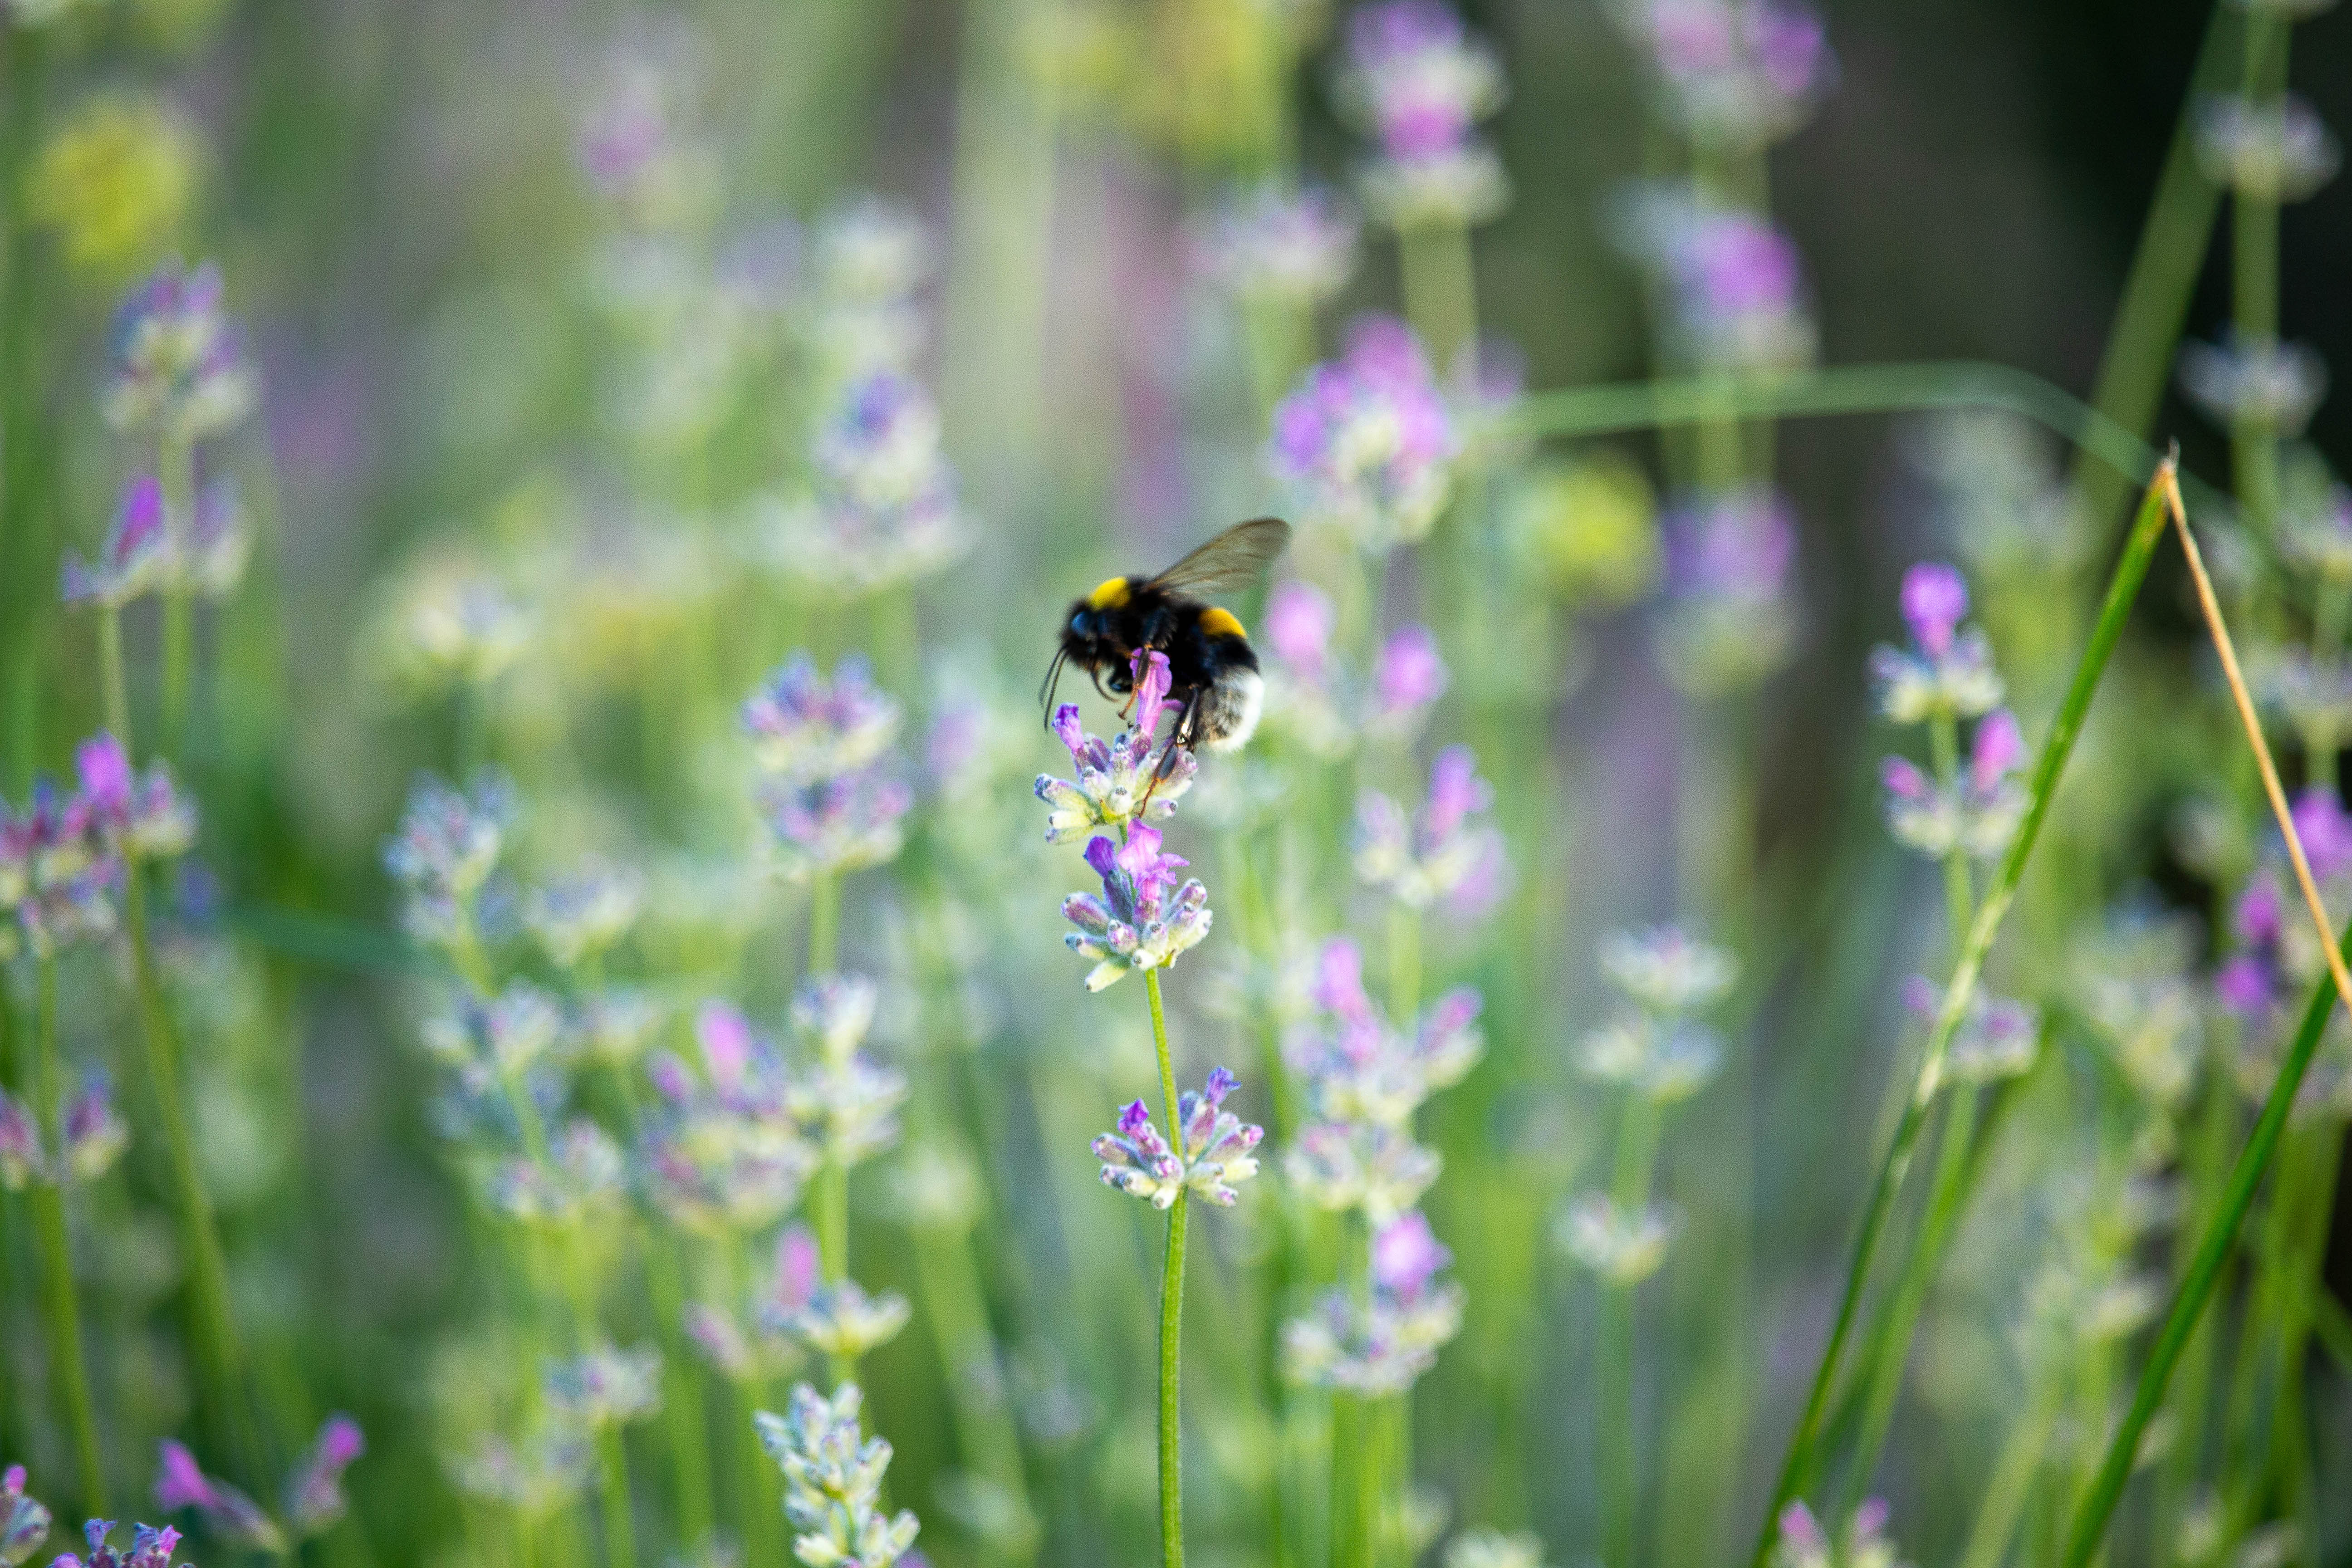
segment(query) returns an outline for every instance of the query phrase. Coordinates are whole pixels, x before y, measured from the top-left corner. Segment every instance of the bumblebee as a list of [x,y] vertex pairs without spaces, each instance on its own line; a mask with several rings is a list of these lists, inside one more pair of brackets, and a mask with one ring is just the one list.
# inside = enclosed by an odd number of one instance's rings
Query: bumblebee
[[1157,649],[1169,658],[1171,700],[1180,709],[1174,739],[1186,748],[1225,753],[1244,745],[1257,726],[1264,695],[1258,660],[1241,622],[1224,608],[1203,604],[1198,596],[1251,584],[1287,548],[1292,530],[1280,519],[1264,518],[1231,526],[1154,577],[1111,577],[1072,605],[1040,694],[1049,720],[1061,672],[1070,664],[1085,670],[1106,697],[1123,700],[1132,692],[1131,661],[1138,649]]

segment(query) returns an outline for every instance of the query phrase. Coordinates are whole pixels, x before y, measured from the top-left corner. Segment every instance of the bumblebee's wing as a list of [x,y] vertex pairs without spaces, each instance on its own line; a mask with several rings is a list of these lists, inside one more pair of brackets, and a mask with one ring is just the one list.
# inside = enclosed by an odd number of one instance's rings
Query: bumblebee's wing
[[1216,535],[1163,572],[1137,586],[1169,591],[1212,593],[1234,590],[1251,584],[1286,548],[1292,534],[1291,525],[1278,518],[1264,518],[1239,523]]

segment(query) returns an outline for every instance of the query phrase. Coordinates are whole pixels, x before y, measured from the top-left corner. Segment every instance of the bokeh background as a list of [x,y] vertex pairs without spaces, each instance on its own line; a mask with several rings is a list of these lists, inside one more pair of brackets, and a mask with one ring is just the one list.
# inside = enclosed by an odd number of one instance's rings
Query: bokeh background
[[[998,839],[987,898],[961,893],[951,984],[912,959],[922,905],[911,892],[852,893],[845,954],[885,976],[878,1039],[971,1126],[987,1130],[990,1200],[974,1237],[1001,1387],[1022,1418],[1044,1562],[1139,1558],[1148,1548],[1154,1230],[1091,1189],[1084,1139],[1150,1081],[1139,998],[1087,998],[1055,913],[1073,864],[1036,846],[1027,775],[1059,764],[1028,686],[1072,596],[1284,503],[1249,349],[1187,237],[1201,214],[1267,158],[1228,94],[1238,0],[108,0],[9,34],[5,100],[18,193],[6,280],[4,795],[18,796],[96,724],[100,678],[86,624],[53,603],[57,559],[98,542],[125,472],[96,408],[125,287],[171,255],[217,259],[264,391],[258,416],[207,459],[235,471],[262,543],[247,590],[205,622],[210,652],[183,773],[204,804],[190,927],[220,944],[188,1000],[246,1021],[218,1027],[275,1043],[197,1071],[194,1106],[264,1401],[289,1432],[352,1411],[371,1434],[336,1563],[480,1561],[447,1472],[453,1405],[498,1342],[484,1245],[415,1041],[435,964],[403,938],[380,852],[417,772],[496,760],[529,799],[525,860],[722,864],[741,852],[732,705],[751,679],[800,647],[826,664],[862,647],[918,710],[943,658],[985,704],[996,773],[959,832]],[[1791,658],[1725,721],[1739,735],[1738,908],[1694,909],[1687,722],[1642,603],[1523,647],[1485,627],[1440,627],[1487,647],[1466,664],[1535,665],[1545,700],[1446,720],[1446,739],[1518,731],[1510,756],[1549,782],[1497,774],[1518,889],[1502,941],[1449,947],[1433,965],[1492,983],[1488,1067],[1442,1113],[1448,1157],[1483,1173],[1432,1203],[1472,1293],[1465,1337],[1441,1359],[1416,1406],[1418,1475],[1457,1520],[1533,1529],[1566,1561],[1596,1550],[1593,1310],[1548,1237],[1548,1208],[1596,1158],[1608,1128],[1570,1052],[1606,1005],[1592,954],[1606,931],[1681,916],[1736,933],[1747,974],[1736,1089],[1702,1100],[1660,1180],[1692,1214],[1695,1240],[1738,1234],[1736,1319],[1701,1247],[1652,1289],[1660,1354],[1638,1398],[1656,1435],[1645,1560],[1697,1563],[1744,1550],[1822,1335],[1882,1142],[1889,1079],[1916,1041],[1901,981],[1942,972],[1937,871],[1885,839],[1868,650],[1899,635],[1898,580],[1961,548],[1913,415],[1791,421],[1777,436],[1801,630]],[[1802,258],[1825,365],[1969,359],[2018,367],[2086,395],[2209,24],[2237,14],[2172,0],[1822,5],[1838,66],[1817,113],[1769,155],[1769,203]],[[937,395],[970,553],[900,614],[777,596],[713,529],[798,461],[807,411],[768,303],[804,267],[822,216],[877,193],[918,215],[932,258],[916,367]],[[1585,0],[1461,7],[1511,89],[1489,126],[1513,198],[1475,232],[1479,326],[1522,358],[1532,393],[1654,374],[1655,331],[1643,274],[1611,239],[1612,193],[1670,155],[1638,60],[1608,12]],[[2063,816],[2097,849],[2084,885],[2036,928],[2051,953],[2109,901],[2189,914],[2203,966],[2232,894],[2179,849],[2179,812],[2231,743],[2183,578],[2168,556],[2136,616]],[[1998,1446],[2002,1404],[1969,1285],[1933,1315],[1879,1486],[1916,1562],[1956,1558]],[[99,1376],[122,1475],[187,1411],[184,1369],[142,1302],[168,1295],[174,1266],[149,1191],[83,1218],[110,1326]],[[866,1363],[871,1423],[936,1562],[989,1561],[1003,1550],[961,1474],[919,1302],[915,1331]],[[1250,1329],[1226,1325],[1194,1352],[1196,1554],[1205,1562],[1272,1561],[1250,1482],[1274,1441],[1252,1416]],[[435,573],[485,574],[527,607],[529,648],[479,711],[419,693],[387,647],[404,596]],[[803,910],[790,892],[710,916],[720,937],[645,938],[637,959],[780,1021],[798,973]],[[2352,221],[2342,190],[2286,209],[2281,319],[2287,335],[2352,364]],[[1291,169],[1343,184],[1361,137],[1333,107],[1330,17],[1278,85]],[[583,142],[643,94],[678,161],[630,201],[599,189]],[[2352,125],[2352,15],[2298,28],[2291,79],[2325,121]],[[1257,1058],[1244,1028],[1204,1004],[1206,952],[1172,979],[1184,1075]],[[908,1228],[878,1172],[854,1195],[867,1286],[921,1292]],[[1360,266],[1317,316],[1322,357],[1351,316],[1399,307],[1395,248],[1368,236]],[[2148,431],[2227,489],[2230,445],[2176,391]],[[2352,1400],[2323,1366],[2310,1416],[2321,1476],[2352,1475]],[[1265,1220],[1211,1216],[1213,1303],[1265,1257]],[[0,1289],[10,1389],[46,1387],[28,1290]],[[1748,1389],[1731,1431],[1686,1443],[1723,1344]],[[2192,294],[2190,336],[2211,338],[2230,316],[2227,242],[2216,242]],[[127,1005],[100,995],[68,1020],[69,1052],[107,1057]],[[0,1396],[0,1456],[58,1459],[56,1436]],[[2047,585],[2052,625],[2086,626],[2091,576]],[[152,616],[129,619],[134,699],[152,701]],[[2352,447],[2341,398],[2322,404],[2309,441],[2324,456]],[[1986,1194],[1990,1226],[2041,1203],[2024,1175]],[[2323,1485],[2324,1545],[2339,1562],[2352,1494]],[[1672,455],[1646,435],[1600,444],[1661,479]],[[81,127],[88,163],[35,177],[61,128]],[[1389,583],[1400,611],[1444,593],[1412,565]],[[2352,1284],[2339,1204],[2326,1279]],[[633,233],[683,236],[667,258],[631,254]],[[1709,1185],[1725,1159],[1747,1169],[1717,1213]]]

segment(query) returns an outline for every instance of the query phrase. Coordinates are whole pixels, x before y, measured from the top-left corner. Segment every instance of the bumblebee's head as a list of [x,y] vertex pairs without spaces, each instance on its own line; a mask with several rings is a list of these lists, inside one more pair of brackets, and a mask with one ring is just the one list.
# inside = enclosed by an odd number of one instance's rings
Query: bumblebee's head
[[1128,605],[1132,596],[1129,580],[1121,576],[1107,579],[1087,595],[1073,603],[1067,627],[1068,634],[1083,637],[1100,635],[1108,618]]

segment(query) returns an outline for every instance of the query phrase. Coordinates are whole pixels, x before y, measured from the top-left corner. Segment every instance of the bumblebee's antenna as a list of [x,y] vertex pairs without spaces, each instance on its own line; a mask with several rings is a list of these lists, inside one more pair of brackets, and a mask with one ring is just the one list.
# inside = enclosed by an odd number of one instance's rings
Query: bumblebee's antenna
[[1058,681],[1069,656],[1068,646],[1063,645],[1057,648],[1040,688],[1040,698],[1044,724],[1050,728],[1054,710],[1054,700],[1058,692]]

